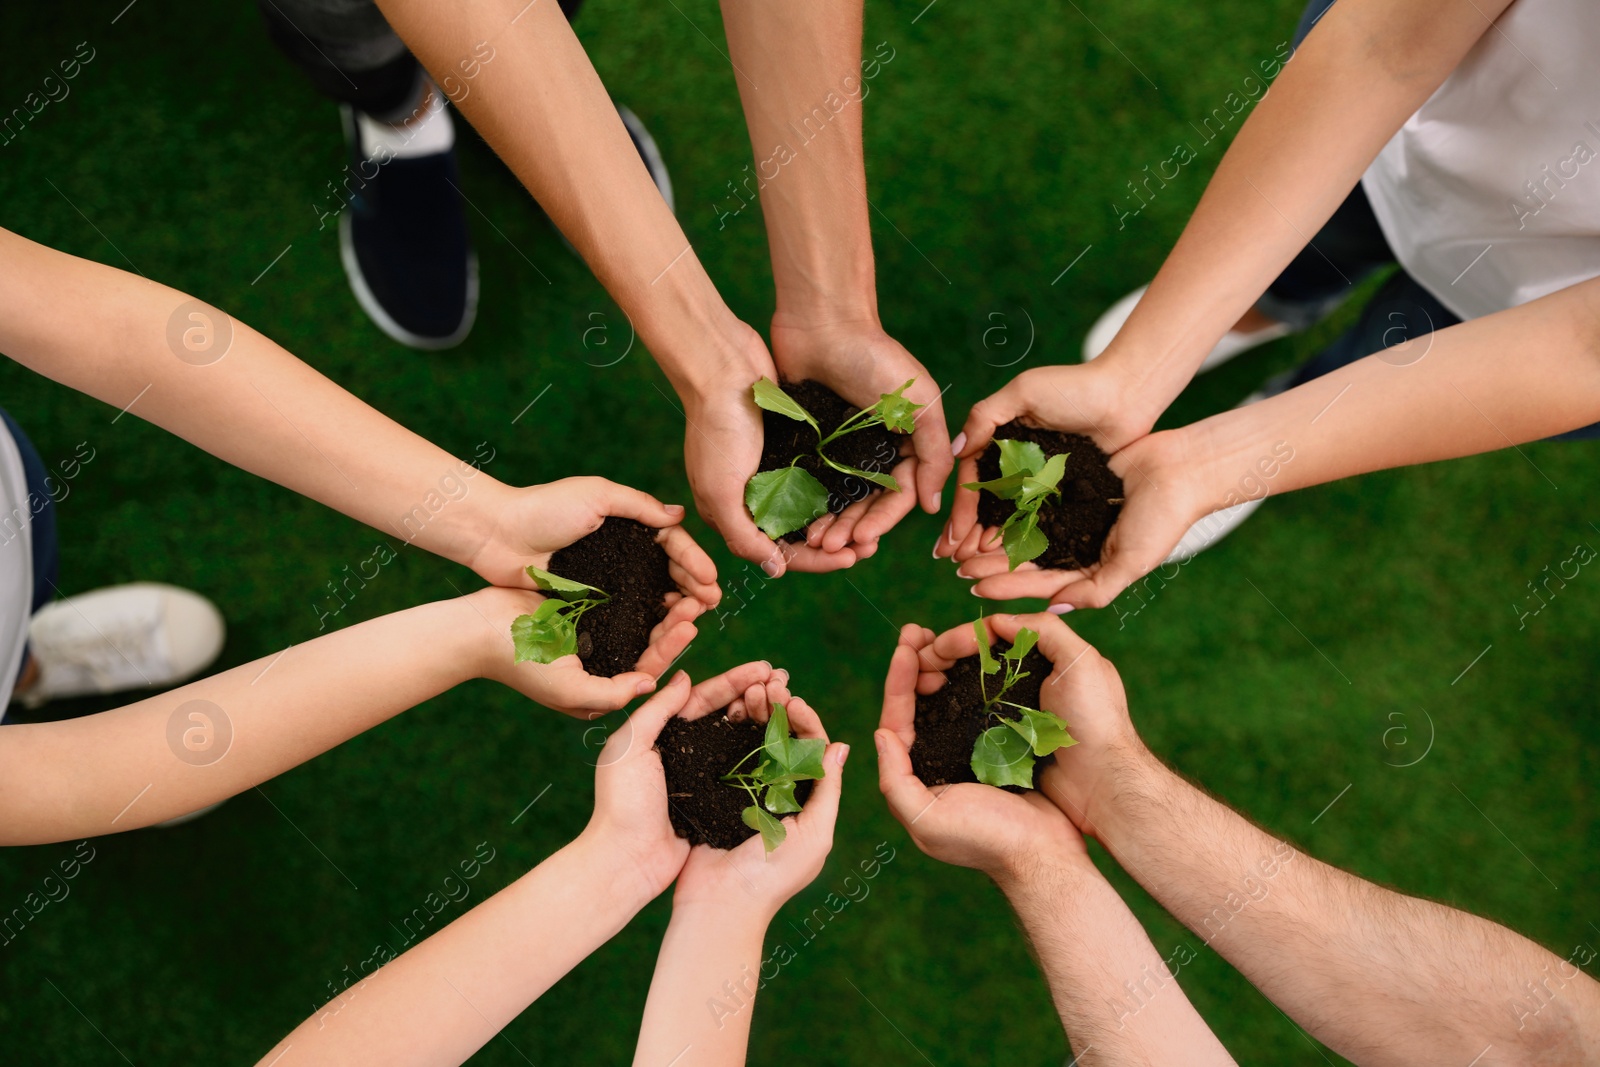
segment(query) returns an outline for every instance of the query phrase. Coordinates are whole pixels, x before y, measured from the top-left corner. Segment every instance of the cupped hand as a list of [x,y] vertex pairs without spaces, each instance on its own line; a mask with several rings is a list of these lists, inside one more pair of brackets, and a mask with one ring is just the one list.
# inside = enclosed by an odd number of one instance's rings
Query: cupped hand
[[1145,436],[1112,455],[1108,467],[1123,480],[1125,503],[1109,533],[1097,563],[1081,570],[1050,570],[1028,561],[1012,571],[996,529],[974,528],[957,549],[958,576],[974,580],[973,594],[988,599],[1040,598],[1050,601],[1053,613],[1107,606],[1123,591],[1166,561],[1192,525],[1209,510],[1200,504],[1202,497],[1175,435],[1165,432]]
[[[849,745],[829,743],[823,758],[825,776],[816,783],[801,813],[782,821],[787,835],[776,849],[768,853],[758,833],[731,850],[715,849],[706,844],[693,847],[680,875],[675,893],[675,906],[714,905],[725,907],[748,906],[756,909],[763,921],[771,919],[781,905],[816,878],[831,849],[842,784],[842,773]],[[785,684],[769,684],[763,693],[750,689],[728,713],[766,723],[772,703],[785,706],[792,730],[798,737],[828,740],[817,713],[801,699],[789,694]],[[787,683],[787,675],[778,680],[776,671],[773,682]]]
[[915,740],[915,708],[917,693],[930,694],[946,684],[945,673],[958,658],[977,654],[976,635],[969,624],[939,635],[921,626],[904,626],[886,677],[882,717],[874,738],[878,750],[880,788],[893,814],[906,828],[921,851],[943,862],[977,869],[998,880],[1016,876],[1044,854],[1087,863],[1087,852],[1080,834],[1058,806],[1034,790],[1018,795],[989,785],[969,783],[929,787],[913,774],[909,751]]
[[686,672],[680,671],[608,738],[596,766],[595,809],[584,833],[636,875],[650,897],[657,895],[678,876],[690,851],[686,841],[677,836],[670,823],[664,767],[655,745],[664,723],[676,715],[698,716],[728,704],[733,697],[766,685],[774,676],[770,663],[750,662],[692,687]]
[[777,369],[787,381],[816,380],[858,407],[865,408],[912,380],[904,395],[924,407],[915,414],[915,430],[902,448],[902,460],[890,472],[902,488],[899,492],[874,490],[834,517],[822,517],[808,531],[807,541],[830,553],[851,546],[868,550],[919,503],[931,515],[940,510],[942,491],[953,464],[939,386],[921,363],[874,321],[833,322],[820,325],[775,315],[772,330],[772,350]]
[[980,552],[980,545],[998,544],[998,531],[982,529],[977,520],[978,491],[961,487],[979,481],[977,459],[990,444],[997,428],[1015,419],[1035,428],[1083,434],[1108,453],[1114,453],[1147,434],[1155,418],[1136,411],[1137,394],[1114,366],[1099,360],[1087,364],[1039,367],[1022,372],[1000,390],[973,406],[953,446],[959,462],[951,516],[934,549],[934,558],[953,558],[959,563]]
[[760,566],[772,578],[791,568],[799,571],[822,572],[848,568],[862,555],[848,547],[824,548],[820,543],[775,541],[759,529],[745,504],[746,483],[757,473],[762,454],[764,437],[762,412],[753,400],[752,387],[762,376],[776,381],[778,372],[757,339],[748,358],[700,387],[683,386],[680,390],[685,418],[685,462],[692,494],[701,517],[725,539],[731,552]]

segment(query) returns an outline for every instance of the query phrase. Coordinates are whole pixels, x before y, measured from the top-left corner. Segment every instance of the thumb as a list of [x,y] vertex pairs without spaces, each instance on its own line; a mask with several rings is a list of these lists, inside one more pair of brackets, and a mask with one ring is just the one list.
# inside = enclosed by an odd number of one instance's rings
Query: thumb
[[908,749],[892,730],[878,729],[874,735],[878,753],[880,789],[897,820],[909,827],[912,821],[937,798],[913,773]]
[[912,442],[918,461],[915,474],[917,494],[924,512],[937,515],[941,505],[942,490],[954,464],[947,425],[941,402],[937,397],[924,409],[916,413]]
[[680,669],[650,700],[645,703],[628,719],[627,728],[631,742],[637,743],[643,750],[653,746],[666,722],[677,714],[686,705],[691,689],[689,675]]
[[969,413],[961,434],[957,440],[961,447],[956,454],[963,459],[975,456],[988,446],[997,427],[1010,421],[1022,413],[1024,406],[1020,400],[1019,377],[1014,379],[1000,390],[974,405]]
[[838,742],[829,745],[824,755],[825,776],[817,781],[800,817],[810,826],[815,827],[817,832],[831,839],[836,822],[842,788],[843,769],[849,753],[849,744]]
[[605,514],[634,519],[644,524],[655,527],[668,527],[681,523],[686,513],[683,505],[665,505],[646,492],[606,480],[600,503]]

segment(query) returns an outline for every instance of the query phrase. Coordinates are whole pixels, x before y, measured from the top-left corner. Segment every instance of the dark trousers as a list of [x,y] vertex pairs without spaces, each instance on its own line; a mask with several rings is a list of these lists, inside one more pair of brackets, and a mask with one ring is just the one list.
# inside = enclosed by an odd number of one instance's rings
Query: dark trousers
[[[421,67],[371,0],[257,0],[271,39],[288,58],[305,73],[319,93],[339,103],[349,104],[375,117],[389,119],[403,118],[417,103]],[[583,0],[557,0],[570,20]]]

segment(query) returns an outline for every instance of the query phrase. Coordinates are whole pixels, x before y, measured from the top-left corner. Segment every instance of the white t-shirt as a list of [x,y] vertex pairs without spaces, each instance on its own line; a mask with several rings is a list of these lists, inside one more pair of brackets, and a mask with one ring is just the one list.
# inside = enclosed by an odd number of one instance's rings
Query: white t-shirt
[[1386,145],[1362,179],[1375,214],[1401,266],[1463,320],[1503,311],[1600,274],[1600,3],[1595,0],[1516,0],[1488,29],[1453,73]]
[[33,513],[19,448],[7,427],[0,422],[0,720],[4,717],[20,665],[28,634],[34,582],[31,545]]

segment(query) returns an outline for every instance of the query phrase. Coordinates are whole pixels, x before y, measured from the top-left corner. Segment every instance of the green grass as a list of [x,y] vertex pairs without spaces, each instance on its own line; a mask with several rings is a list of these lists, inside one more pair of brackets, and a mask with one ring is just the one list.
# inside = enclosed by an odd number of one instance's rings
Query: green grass
[[[1276,499],[1131,616],[1085,612],[1072,622],[1120,666],[1144,737],[1185,773],[1304,850],[1379,881],[1505,921],[1565,957],[1577,943],[1600,944],[1593,651],[1600,642],[1600,578],[1586,571],[1521,630],[1512,607],[1541,569],[1598,540],[1591,447],[1540,444],[1477,459],[1373,476]],[[483,272],[482,315],[468,344],[443,356],[393,346],[358,311],[313,208],[344,163],[336,118],[269,46],[249,5],[137,3],[114,0],[64,8],[11,4],[0,15],[0,107],[11,109],[85,38],[99,55],[0,157],[0,224],[62,250],[144,273],[212,301],[267,333],[385,412],[460,455],[490,442],[493,475],[517,483],[595,472],[685,502],[680,421],[642,349],[603,370],[586,364],[582,335],[598,311],[626,335],[615,307],[486,147],[467,135],[461,157]],[[584,727],[477,682],[448,693],[178,830],[103,838],[84,873],[0,954],[0,1041],[7,1064],[248,1062],[268,1049],[404,919],[480,841],[497,850],[468,903],[504,885],[579,832],[592,800]],[[1221,153],[1192,129],[1287,39],[1298,11],[1292,0],[1201,6],[1151,0],[1058,7],[1003,3],[888,3],[873,2],[865,40],[895,49],[868,98],[868,152],[883,318],[944,384],[954,419],[1023,366],[1070,359],[1098,310],[1154,273]],[[746,606],[708,620],[684,664],[698,677],[757,656],[779,661],[839,737],[857,745],[833,859],[773,927],[799,951],[756,1013],[753,1063],[809,1047],[814,1063],[1060,1064],[1068,1055],[1045,989],[1001,897],[982,877],[920,856],[876,796],[869,739],[895,626],[913,620],[944,629],[978,607],[946,566],[928,559],[938,523],[917,515],[892,532],[879,556],[848,573],[767,583],[691,522]],[[318,593],[380,540],[373,531],[210,458],[162,431],[5,364],[0,396],[53,463],[86,440],[98,451],[60,510],[67,591],[152,578],[197,588],[223,605],[231,626],[223,667],[314,637]],[[759,214],[748,210],[718,230],[715,208],[749,160],[732,74],[715,47],[721,26],[712,0],[643,4],[593,0],[578,27],[615,96],[640,112],[665,147],[690,239],[735,312],[764,327],[772,290]],[[663,898],[517,1020],[475,1063],[625,1062],[668,911]],[[1214,954],[1204,950],[1180,981],[1241,1062],[1313,1064],[1332,1061]],[[466,589],[474,576],[433,558],[404,551],[338,620],[343,625]],[[1168,416],[1182,422],[1231,405],[1267,374],[1311,354],[1338,323],[1239,360],[1196,384]],[[801,948],[796,926],[882,841],[897,851],[872,888]],[[1200,157],[1120,230],[1112,203],[1184,140]],[[70,844],[0,854],[0,911],[21,903]],[[1032,352],[1014,368],[993,367],[973,337],[1005,307],[1018,344],[1033,322]],[[1120,873],[1114,875],[1161,951],[1202,946]],[[1404,721],[1415,743],[1386,750],[1384,731]],[[549,385],[529,417],[510,420]]]

